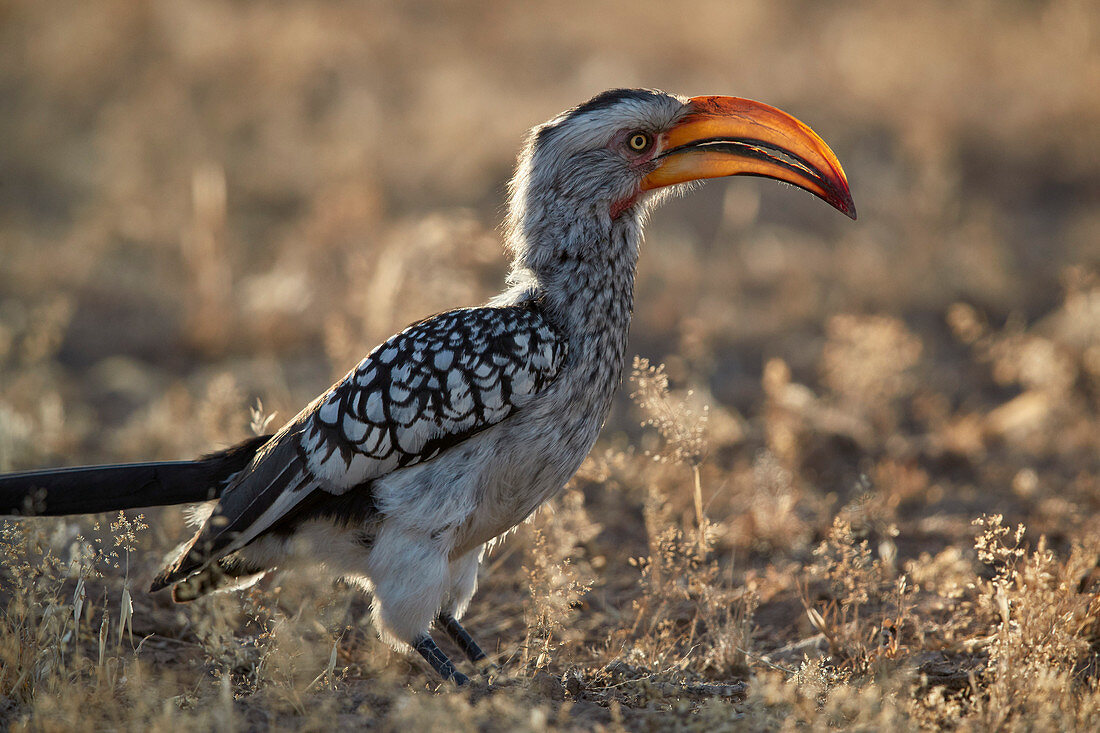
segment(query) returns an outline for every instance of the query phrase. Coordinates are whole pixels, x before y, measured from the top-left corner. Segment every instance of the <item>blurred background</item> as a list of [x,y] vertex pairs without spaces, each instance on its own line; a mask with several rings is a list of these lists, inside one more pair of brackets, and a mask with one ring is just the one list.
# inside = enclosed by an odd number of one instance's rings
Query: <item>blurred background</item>
[[[194,430],[195,407],[255,399],[287,418],[394,330],[437,310],[480,302],[498,290],[506,264],[498,239],[504,187],[526,129],[608,87],[645,85],[683,94],[720,93],[761,99],[807,120],[831,145],[844,163],[861,216],[855,225],[798,191],[748,178],[714,183],[654,215],[641,265],[632,351],[668,364],[674,382],[705,384],[719,402],[751,415],[763,397],[760,378],[768,357],[782,357],[800,380],[813,382],[831,315],[878,313],[897,319],[926,342],[923,361],[951,360],[959,346],[948,334],[948,308],[963,300],[993,325],[1032,323],[1055,309],[1100,263],[1100,65],[1096,6],[1088,1],[882,3],[704,2],[559,3],[537,10],[514,3],[7,2],[0,5],[0,282],[0,469],[147,455],[183,456],[241,437],[247,413],[213,414]],[[941,379],[960,380],[953,363]]]
[[[1061,540],[1094,530],[1100,495],[1100,6],[1089,0],[962,0],[904,3],[767,0],[603,3],[403,2],[16,2],[0,2],[0,469],[190,456],[245,438],[257,398],[280,425],[395,330],[436,311],[483,302],[500,288],[507,265],[498,235],[507,180],[526,129],[608,87],[645,86],[682,94],[726,94],[760,99],[798,116],[827,140],[844,165],[861,218],[853,223],[802,191],[756,179],[716,181],[654,213],[641,259],[631,352],[665,364],[674,397],[711,405],[702,475],[707,510],[739,583],[746,568],[805,561],[839,510],[860,506],[867,537],[896,538],[891,561],[972,543],[971,518],[985,511],[1003,512]],[[627,393],[621,393],[597,451],[638,456],[665,450]],[[624,492],[673,480],[592,460],[577,484],[589,506]],[[596,548],[646,550],[640,509],[620,520],[606,511]],[[638,577],[620,558],[584,567],[608,584],[616,567],[628,589]],[[760,635],[802,611],[768,614],[769,593],[761,582]],[[690,479],[668,492],[692,525]],[[177,519],[158,535],[165,547],[183,532]]]

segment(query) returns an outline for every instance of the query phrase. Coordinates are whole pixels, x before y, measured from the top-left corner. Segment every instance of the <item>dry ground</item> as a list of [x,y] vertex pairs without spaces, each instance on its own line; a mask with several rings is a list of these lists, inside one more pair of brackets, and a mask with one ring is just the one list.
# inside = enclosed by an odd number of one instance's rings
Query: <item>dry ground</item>
[[438,688],[419,663],[388,652],[366,624],[367,601],[345,588],[277,575],[253,590],[179,607],[143,591],[161,556],[186,534],[180,510],[4,525],[0,582],[0,725],[13,729],[328,729],[337,724],[412,729],[924,728],[1098,729],[1100,488],[1100,7],[1089,0],[799,3],[791,1],[595,4],[236,2],[0,2],[0,469],[191,456],[248,436],[256,402],[285,420],[392,331],[431,312],[485,300],[500,284],[505,265],[496,234],[505,182],[524,129],[606,87],[631,85],[762,98],[812,123],[844,161],[861,216],[854,224],[805,194],[759,179],[715,182],[654,215],[641,264],[632,352],[642,355],[591,458],[565,493],[489,557],[467,625],[495,651],[504,675],[461,692]]

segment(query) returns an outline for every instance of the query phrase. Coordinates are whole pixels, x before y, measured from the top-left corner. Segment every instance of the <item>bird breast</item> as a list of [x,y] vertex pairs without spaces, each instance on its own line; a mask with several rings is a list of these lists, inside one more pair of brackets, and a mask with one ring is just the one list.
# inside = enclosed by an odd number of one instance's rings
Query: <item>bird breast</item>
[[637,221],[623,216],[606,239],[592,246],[570,248],[557,261],[562,270],[545,279],[537,278],[533,290],[517,291],[514,302],[495,301],[498,306],[533,301],[566,341],[566,361],[553,382],[505,419],[445,451],[431,461],[397,470],[375,482],[374,493],[381,513],[450,544],[450,555],[455,558],[512,529],[560,490],[579,467],[596,440],[621,379],[632,308],[638,232]]
[[447,553],[456,558],[515,527],[560,490],[579,467],[595,441],[607,411],[613,386],[603,396],[591,389],[579,391],[560,381],[509,419],[474,436],[431,461],[394,472],[375,483],[374,492],[380,513],[450,546]]

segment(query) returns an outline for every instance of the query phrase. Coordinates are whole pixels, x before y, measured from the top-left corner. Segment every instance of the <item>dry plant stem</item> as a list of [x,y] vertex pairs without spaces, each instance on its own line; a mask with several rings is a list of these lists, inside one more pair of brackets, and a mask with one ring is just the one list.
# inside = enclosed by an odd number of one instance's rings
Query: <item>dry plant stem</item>
[[694,503],[696,515],[699,549],[701,556],[705,554],[707,550],[706,531],[706,519],[704,513],[700,469],[698,464],[692,464],[692,469],[694,481]]

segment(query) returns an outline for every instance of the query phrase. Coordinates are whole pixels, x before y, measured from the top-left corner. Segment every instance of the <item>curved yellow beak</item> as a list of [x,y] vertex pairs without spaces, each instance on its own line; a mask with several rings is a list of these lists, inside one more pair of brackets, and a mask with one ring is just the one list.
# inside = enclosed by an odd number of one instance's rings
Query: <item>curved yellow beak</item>
[[739,175],[761,176],[787,182],[811,192],[851,218],[856,219],[856,212],[846,177],[838,160],[826,143],[804,123],[774,107],[747,99],[721,96],[703,96],[690,99],[679,122],[663,135],[663,151],[656,160],[657,167],[642,180],[642,190],[650,190],[694,180]]

